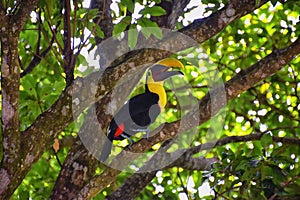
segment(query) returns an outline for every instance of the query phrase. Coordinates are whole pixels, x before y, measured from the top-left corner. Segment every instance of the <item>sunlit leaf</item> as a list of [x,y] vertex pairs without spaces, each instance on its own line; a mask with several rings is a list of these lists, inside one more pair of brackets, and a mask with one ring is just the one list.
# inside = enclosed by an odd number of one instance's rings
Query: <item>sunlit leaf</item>
[[139,12],[139,13],[144,15],[149,14],[152,16],[158,16],[165,15],[166,13],[166,12],[162,7],[158,6],[154,6],[152,7],[146,7]]

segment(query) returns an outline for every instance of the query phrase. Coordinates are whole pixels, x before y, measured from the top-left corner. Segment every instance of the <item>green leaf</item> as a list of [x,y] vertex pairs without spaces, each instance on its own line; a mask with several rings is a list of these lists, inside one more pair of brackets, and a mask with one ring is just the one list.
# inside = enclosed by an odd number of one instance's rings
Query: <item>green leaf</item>
[[282,170],[282,169],[275,165],[270,166],[272,167],[273,181],[275,184],[279,185],[283,182],[286,181],[286,177],[287,173]]
[[134,11],[134,2],[131,0],[121,0],[121,4],[125,6],[129,12],[133,13]]
[[88,9],[88,10],[84,8],[85,9],[81,9],[84,11],[82,12],[87,14],[85,15],[83,16],[88,18],[86,19],[93,19],[97,17],[99,13],[98,9]]
[[140,26],[143,27],[158,27],[157,23],[150,20],[151,19],[146,18],[142,18],[137,21]]
[[139,12],[139,14],[146,15],[146,14],[150,14],[152,16],[161,16],[166,14],[166,12],[162,7],[158,6],[154,6],[152,7],[146,7]]
[[20,200],[28,200],[30,196],[29,195],[29,191],[27,190],[22,190],[19,192],[19,196]]
[[193,176],[192,176],[195,183],[196,188],[197,186],[201,186],[203,182],[203,177],[202,173],[198,173],[198,170],[197,173],[194,173]]
[[136,47],[138,35],[138,29],[137,31],[136,26],[131,26],[129,31],[128,32],[128,44],[131,49],[134,49],[135,45]]
[[150,20],[151,19],[144,18],[142,18],[138,20],[138,26],[139,24],[142,28],[141,31],[146,38],[148,38],[152,35],[154,35],[156,38],[161,39],[163,37],[162,32],[162,30],[158,27],[157,23]]
[[300,189],[299,191],[300,185],[298,184],[295,183],[291,184],[284,188],[285,191],[291,195],[300,195]]
[[101,29],[100,26],[96,26],[96,30],[95,28],[96,34],[97,36],[103,39],[104,37],[104,33]]
[[246,170],[246,169],[248,162],[247,160],[241,160],[238,165],[234,170],[237,171],[242,170]]
[[261,143],[263,147],[266,147],[270,145],[271,143],[272,145],[272,136],[268,133],[267,133],[263,135],[261,139]]
[[271,178],[272,178],[273,174],[272,168],[268,166],[262,166],[261,171],[261,175],[262,179]]
[[132,20],[131,16],[127,16],[123,18],[119,23],[114,26],[113,35],[115,35],[119,34],[124,31],[131,22],[131,18]]

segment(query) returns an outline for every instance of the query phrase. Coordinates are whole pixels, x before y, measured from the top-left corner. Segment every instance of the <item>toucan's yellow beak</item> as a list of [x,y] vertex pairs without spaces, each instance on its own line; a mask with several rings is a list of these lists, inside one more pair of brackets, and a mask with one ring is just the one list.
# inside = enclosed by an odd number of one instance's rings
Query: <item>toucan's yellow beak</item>
[[184,69],[184,65],[177,59],[173,58],[168,58],[161,60],[156,64],[158,64],[170,67],[178,67],[182,69],[182,70]]
[[184,74],[180,71],[168,71],[168,69],[175,67],[180,67],[178,68],[184,69],[184,65],[178,60],[174,58],[168,58],[163,60],[162,60],[153,65],[150,69],[152,73],[152,77],[155,82],[163,81],[175,75],[182,75]]

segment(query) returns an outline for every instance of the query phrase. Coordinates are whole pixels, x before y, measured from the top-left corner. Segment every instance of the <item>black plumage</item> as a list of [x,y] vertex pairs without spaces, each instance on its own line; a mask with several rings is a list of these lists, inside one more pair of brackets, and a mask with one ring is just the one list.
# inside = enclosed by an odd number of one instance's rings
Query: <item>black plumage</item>
[[183,73],[179,71],[167,71],[173,67],[178,67],[184,69],[183,64],[179,60],[172,58],[168,58],[163,60],[162,60],[150,67],[147,72],[145,88],[145,92],[141,94],[137,95],[133,97],[125,104],[122,107],[112,119],[109,126],[107,130],[107,138],[104,143],[100,157],[100,161],[105,161],[108,157],[111,151],[112,145],[113,140],[120,140],[127,139],[132,142],[131,136],[139,132],[146,132],[147,137],[149,132],[148,128],[156,119],[165,105],[167,100],[165,91],[163,86],[164,80],[175,75],[182,75]]
[[146,84],[146,89],[144,93],[137,95],[132,98],[125,104],[123,106],[117,113],[112,120],[109,126],[107,133],[107,138],[104,144],[102,152],[100,157],[100,161],[105,161],[108,157],[111,151],[112,145],[113,140],[119,140],[128,139],[131,141],[130,137],[135,134],[139,132],[147,132],[149,126],[155,121],[161,110],[158,104],[159,99],[158,95],[149,91]]

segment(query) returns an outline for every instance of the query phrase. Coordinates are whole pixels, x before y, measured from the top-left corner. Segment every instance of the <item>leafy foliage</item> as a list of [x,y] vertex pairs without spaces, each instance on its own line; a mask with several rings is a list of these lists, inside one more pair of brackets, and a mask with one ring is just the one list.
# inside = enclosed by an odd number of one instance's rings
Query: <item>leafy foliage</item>
[[[153,180],[140,195],[137,199],[177,199],[181,196],[187,196],[191,199],[233,199],[261,199],[299,197],[300,179],[300,147],[291,141],[299,141],[300,79],[300,58],[299,56],[280,71],[256,85],[229,102],[225,108],[217,115],[213,122],[220,120],[221,131],[215,124],[208,122],[198,126],[198,135],[194,137],[192,145],[196,146],[202,143],[231,136],[240,136],[264,133],[259,140],[231,143],[198,153],[208,158],[214,157],[220,159],[207,171],[193,171],[175,167],[159,171]],[[257,10],[233,22],[217,35],[206,41],[198,47],[194,47],[175,54],[186,66],[184,79],[191,85],[193,96],[199,100],[217,83],[228,81],[238,73],[265,57],[273,51],[290,45],[300,34],[300,3],[296,0],[290,0],[283,4],[272,0]],[[65,87],[64,60],[62,56],[64,43],[63,10],[61,1],[40,1],[20,35],[18,49],[20,57],[21,73],[33,68],[21,78],[20,87],[19,110],[21,131],[27,129],[37,117],[53,105]],[[113,37],[122,36],[123,31],[128,31],[128,46],[133,50],[140,32],[147,39],[162,37],[162,31],[153,17],[165,16],[168,12],[160,5],[161,1],[123,0],[116,2],[117,8],[112,10],[113,22]],[[78,55],[75,66],[75,77],[83,77],[94,71],[93,67],[87,66],[86,55],[82,50],[96,45],[96,38],[106,38],[96,21],[98,11],[84,7],[82,1],[76,1],[71,14],[71,34],[74,53]],[[69,146],[59,148],[57,158],[52,150],[44,152],[43,156],[33,167],[14,194],[12,199],[48,199],[60,169],[58,159],[62,162],[67,155]],[[180,112],[180,106],[187,106],[190,102],[178,103],[178,97],[184,99],[187,91],[179,88],[176,95],[168,90],[168,105],[154,126],[166,121],[170,122],[178,120],[185,114]],[[206,15],[219,10],[227,4],[227,0],[216,0],[212,1],[202,0]],[[94,199],[102,199],[122,184],[129,175],[124,173],[119,176],[117,180]],[[73,124],[60,134],[59,140],[69,136],[73,137],[79,128]],[[182,19],[177,21],[177,28],[186,26]],[[36,64],[32,63],[35,57],[42,59]],[[208,191],[204,191],[204,186],[209,184]],[[172,84],[177,84],[178,80],[174,79]],[[284,142],[283,138],[290,138]],[[142,92],[136,89],[136,93]]]

